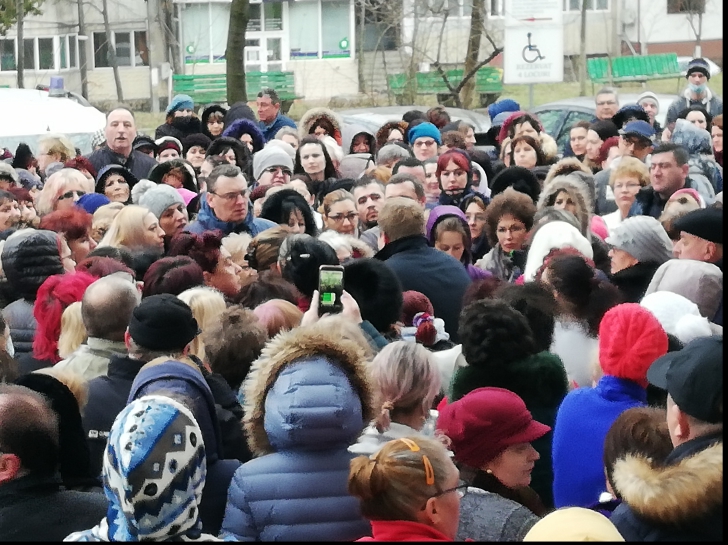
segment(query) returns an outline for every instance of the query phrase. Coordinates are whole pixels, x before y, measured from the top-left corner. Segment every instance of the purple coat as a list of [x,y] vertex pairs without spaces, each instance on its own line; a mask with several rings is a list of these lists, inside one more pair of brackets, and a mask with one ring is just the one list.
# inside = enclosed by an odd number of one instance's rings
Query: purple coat
[[434,247],[435,241],[435,226],[442,220],[450,216],[454,216],[460,219],[465,231],[464,250],[463,254],[460,260],[464,265],[469,276],[473,282],[493,275],[489,272],[474,266],[472,263],[472,257],[471,253],[472,243],[470,231],[464,212],[458,207],[451,205],[438,205],[431,210],[426,224],[426,234],[429,245]]

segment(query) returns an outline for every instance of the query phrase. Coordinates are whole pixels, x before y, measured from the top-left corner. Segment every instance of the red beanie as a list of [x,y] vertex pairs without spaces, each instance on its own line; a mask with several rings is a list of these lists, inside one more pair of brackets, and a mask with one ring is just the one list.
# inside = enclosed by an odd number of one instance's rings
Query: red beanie
[[432,304],[428,297],[420,292],[412,290],[403,291],[403,302],[401,319],[404,325],[408,327],[412,326],[414,317],[418,313],[423,312],[429,314],[430,316],[434,316],[434,309]]
[[624,303],[611,308],[602,318],[599,328],[599,361],[604,374],[619,378],[632,380],[645,388],[647,385],[646,373],[648,369],[657,358],[667,353],[668,343],[667,334],[655,316],[647,309],[636,303]]
[[480,469],[510,446],[521,443],[529,443],[543,436],[550,431],[550,427],[534,420],[522,399],[516,394],[506,389],[493,387],[484,387],[473,390],[457,401],[441,407],[435,428],[447,436],[456,460],[476,469]]

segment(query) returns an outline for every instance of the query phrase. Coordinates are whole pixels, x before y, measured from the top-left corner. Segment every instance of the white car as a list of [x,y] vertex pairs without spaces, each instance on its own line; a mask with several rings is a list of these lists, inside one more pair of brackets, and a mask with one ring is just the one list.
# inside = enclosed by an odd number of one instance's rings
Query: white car
[[[688,63],[694,58],[689,56],[678,56],[677,59],[680,71],[683,76],[685,76],[687,71]],[[719,67],[716,63],[709,59],[703,57],[709,66],[710,76],[712,77],[718,74],[723,70]]]

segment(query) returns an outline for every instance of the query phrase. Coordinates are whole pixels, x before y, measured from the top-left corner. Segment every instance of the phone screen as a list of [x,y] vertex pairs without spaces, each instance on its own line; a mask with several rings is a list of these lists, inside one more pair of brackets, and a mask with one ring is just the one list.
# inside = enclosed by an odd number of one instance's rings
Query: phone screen
[[343,269],[321,269],[319,272],[319,306],[321,310],[326,312],[337,311],[341,310],[341,297],[343,289]]

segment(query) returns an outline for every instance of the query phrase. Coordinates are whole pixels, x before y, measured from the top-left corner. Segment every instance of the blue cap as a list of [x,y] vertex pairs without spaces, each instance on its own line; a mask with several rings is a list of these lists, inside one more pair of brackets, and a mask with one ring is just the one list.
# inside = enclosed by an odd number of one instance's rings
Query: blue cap
[[653,127],[647,122],[640,120],[628,122],[622,129],[618,130],[620,135],[635,135],[654,142],[655,132]]
[[438,145],[442,145],[440,130],[432,123],[428,122],[424,122],[416,125],[408,130],[408,140],[412,145],[419,138],[426,137],[430,137],[434,139]]
[[92,214],[100,207],[111,202],[105,195],[97,193],[88,193],[81,196],[75,205],[89,213]]
[[174,96],[167,107],[166,112],[168,114],[172,113],[177,110],[184,109],[194,110],[194,102],[192,98],[188,95],[184,94],[179,94]]

